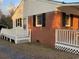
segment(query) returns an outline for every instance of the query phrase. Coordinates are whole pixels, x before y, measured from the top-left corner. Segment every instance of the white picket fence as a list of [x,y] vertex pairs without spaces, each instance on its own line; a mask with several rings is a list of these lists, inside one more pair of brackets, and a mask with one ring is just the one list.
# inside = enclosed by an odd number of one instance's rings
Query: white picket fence
[[4,38],[2,39],[9,38],[11,43],[11,40],[14,40],[16,44],[21,43],[27,42],[31,42],[31,30],[29,28],[29,34],[27,36],[27,33],[25,29],[21,28],[9,29],[2,28],[1,33],[1,34]]
[[67,51],[74,53],[77,53],[75,54],[79,53],[79,31],[78,30],[74,30],[60,29],[56,29],[55,36],[55,46],[58,50],[59,49]]

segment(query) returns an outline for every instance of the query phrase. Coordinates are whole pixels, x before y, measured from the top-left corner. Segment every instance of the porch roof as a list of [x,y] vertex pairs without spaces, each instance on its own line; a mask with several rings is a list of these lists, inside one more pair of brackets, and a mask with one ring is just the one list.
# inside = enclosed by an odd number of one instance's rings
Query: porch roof
[[64,13],[69,14],[79,15],[79,6],[60,6],[62,7],[58,7],[57,9],[62,12],[66,12]]
[[79,2],[75,2],[73,3],[63,3],[61,6],[57,7],[58,10],[62,12],[67,12],[65,13],[70,14],[79,15]]

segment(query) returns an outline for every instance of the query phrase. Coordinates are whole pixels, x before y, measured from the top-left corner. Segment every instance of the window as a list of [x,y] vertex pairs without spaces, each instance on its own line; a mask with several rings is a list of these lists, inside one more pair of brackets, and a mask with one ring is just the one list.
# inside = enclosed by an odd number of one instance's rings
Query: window
[[16,19],[16,28],[18,26],[22,27],[22,19],[20,18],[18,19]]
[[38,26],[38,27],[42,26],[42,22],[43,18],[42,14],[38,15],[36,17],[36,26]]
[[70,15],[66,15],[66,25],[64,26],[69,27],[71,26],[71,19]]
[[17,26],[19,26],[19,19],[17,19]]
[[33,26],[40,27],[45,27],[45,13],[37,15],[35,15],[33,17]]
[[16,20],[16,28],[17,26],[17,18]]
[[22,19],[20,17],[19,22],[19,26],[22,27]]
[[63,13],[62,16],[62,22],[63,26],[67,27],[71,27],[73,24],[73,15],[72,14],[68,15],[65,14],[67,13]]

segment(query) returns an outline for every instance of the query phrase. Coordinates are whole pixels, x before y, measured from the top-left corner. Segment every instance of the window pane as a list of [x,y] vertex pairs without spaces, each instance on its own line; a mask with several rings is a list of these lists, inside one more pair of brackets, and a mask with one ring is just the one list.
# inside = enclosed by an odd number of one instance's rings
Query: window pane
[[70,16],[66,15],[66,25],[69,25],[69,17]]
[[42,15],[38,15],[37,18],[37,24],[42,24]]
[[19,23],[19,18],[18,21]]
[[20,25],[19,22],[19,18],[18,21],[18,27]]
[[16,20],[16,28],[17,26],[17,18]]
[[20,17],[20,27],[22,27],[22,19]]
[[17,26],[19,26],[19,22],[18,21]]
[[66,26],[70,27],[71,25],[71,19],[70,15],[66,15]]

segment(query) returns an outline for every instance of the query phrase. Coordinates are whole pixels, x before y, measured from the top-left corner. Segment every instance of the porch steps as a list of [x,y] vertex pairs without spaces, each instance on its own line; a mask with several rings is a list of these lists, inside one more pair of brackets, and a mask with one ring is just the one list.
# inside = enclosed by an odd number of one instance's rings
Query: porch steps
[[79,54],[79,47],[77,46],[68,45],[66,44],[56,43],[55,46],[56,49],[68,52],[76,54]]
[[9,36],[2,34],[1,37],[1,39],[7,40],[11,42],[15,41],[13,42],[16,44],[22,43],[31,42],[31,37],[25,36],[27,37],[20,38],[17,36],[13,36],[13,38],[10,34]]
[[4,29],[4,27],[1,31],[1,38],[7,40],[11,42],[14,41],[15,44],[23,43],[27,42],[31,42],[31,33],[30,29],[28,35],[26,31],[27,30],[21,29],[23,28],[10,29]]

